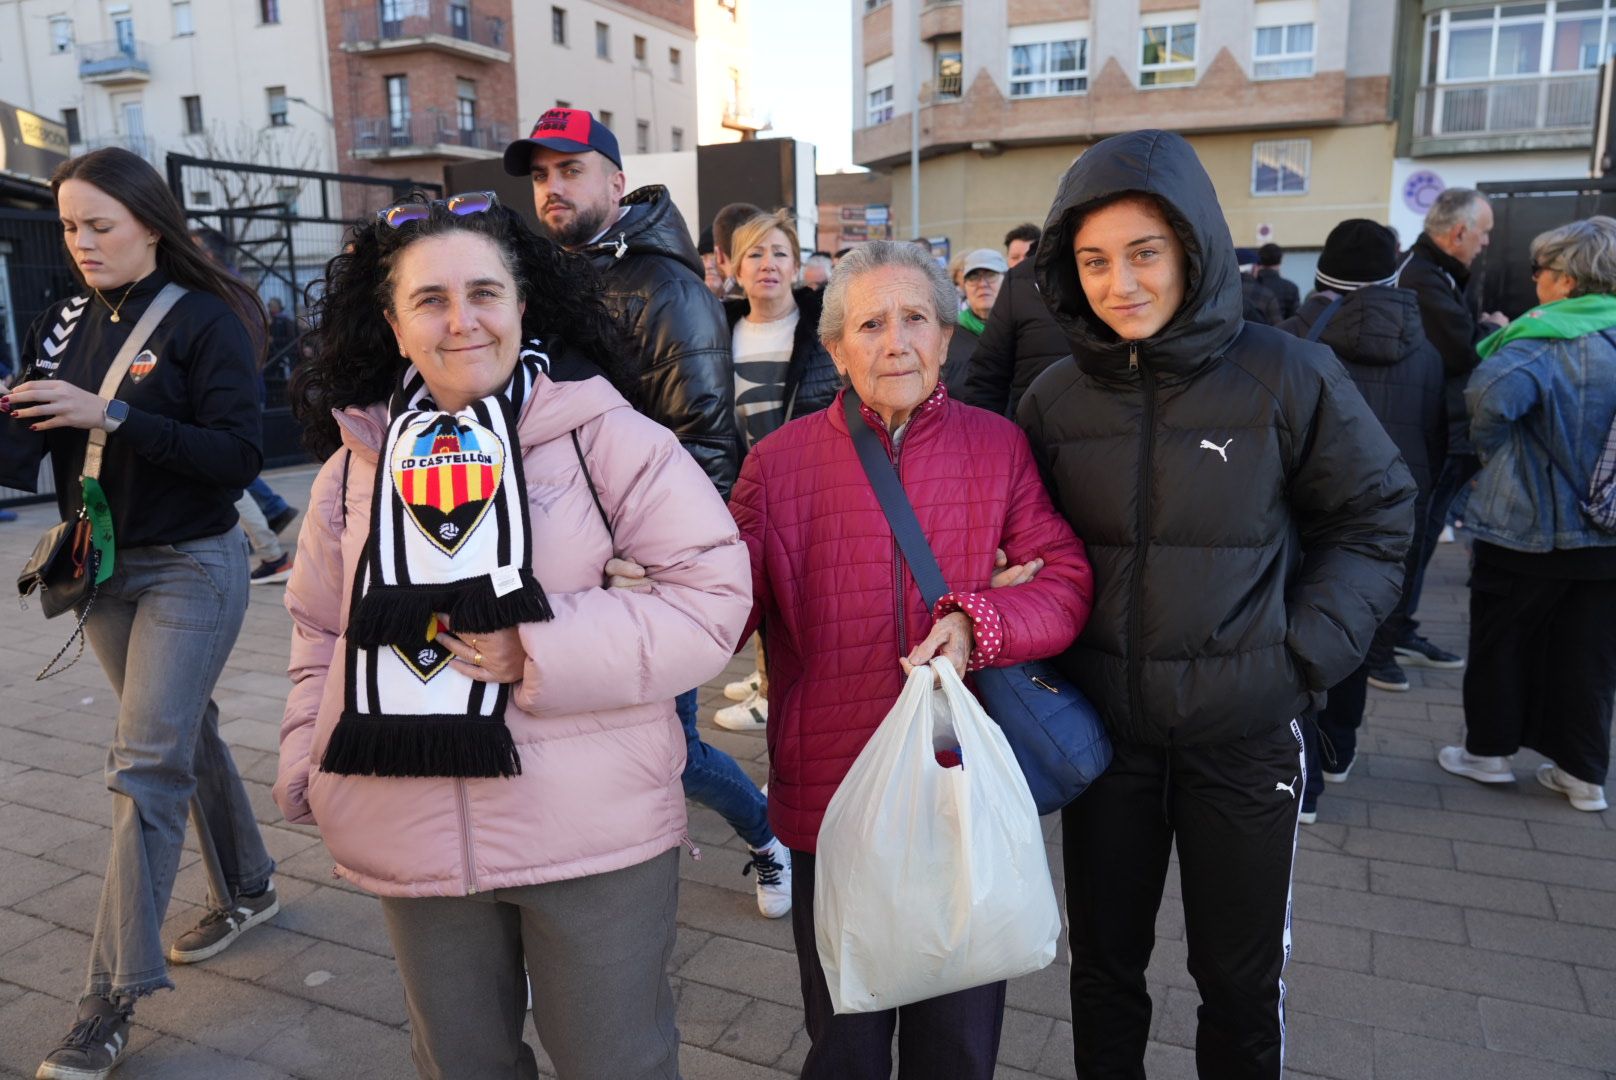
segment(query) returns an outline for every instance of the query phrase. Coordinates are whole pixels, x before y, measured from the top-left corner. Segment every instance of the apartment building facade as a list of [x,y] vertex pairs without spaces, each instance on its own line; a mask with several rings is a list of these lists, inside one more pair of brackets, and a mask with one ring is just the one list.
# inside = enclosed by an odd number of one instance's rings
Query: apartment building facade
[[899,236],[912,233],[909,165],[912,117],[919,113],[920,234],[949,237],[953,251],[999,246],[1007,229],[1023,221],[1043,222],[1060,176],[1085,147],[1113,133],[1152,126],[1180,131],[1194,144],[1216,185],[1237,244],[1254,245],[1270,239],[1292,248],[1319,247],[1333,223],[1354,215],[1387,220],[1389,181],[1398,133],[1390,111],[1397,4],[1390,0],[1058,0],[851,0],[854,44],[854,160],[893,174],[893,225]]
[[1525,3],[1477,3],[1473,0],[1419,0],[1402,6],[1398,37],[1396,110],[1400,120],[1392,178],[1391,221],[1402,229],[1414,225],[1437,191],[1450,186],[1474,186],[1479,182],[1579,178],[1589,175],[1599,87],[1599,65],[1616,53],[1616,3],[1611,0],[1543,0]]
[[590,110],[615,133],[624,154],[657,154],[693,151],[698,141],[698,68],[695,0],[526,0],[515,7],[515,30],[522,51],[515,75],[519,122],[524,134],[545,110],[560,105]]
[[129,146],[161,167],[168,151],[261,164],[395,178],[437,180],[448,163],[495,157],[545,110],[560,103],[592,110],[613,128],[626,155],[686,154],[702,141],[732,141],[754,133],[749,86],[751,0],[249,0],[0,0],[0,99],[67,125],[73,153],[112,144]]
[[329,170],[339,165],[332,123],[331,74],[326,52],[325,15],[318,0],[0,0],[0,98],[65,124],[73,153],[111,144],[130,148],[161,168],[166,152],[235,157],[257,163]]

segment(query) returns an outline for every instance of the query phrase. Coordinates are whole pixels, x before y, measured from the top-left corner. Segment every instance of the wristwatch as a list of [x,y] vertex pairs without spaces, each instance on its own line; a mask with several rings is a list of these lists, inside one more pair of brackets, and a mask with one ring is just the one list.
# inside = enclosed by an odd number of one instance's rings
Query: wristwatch
[[114,399],[107,402],[104,411],[102,428],[109,434],[115,432],[128,417],[130,410],[129,404],[125,401]]

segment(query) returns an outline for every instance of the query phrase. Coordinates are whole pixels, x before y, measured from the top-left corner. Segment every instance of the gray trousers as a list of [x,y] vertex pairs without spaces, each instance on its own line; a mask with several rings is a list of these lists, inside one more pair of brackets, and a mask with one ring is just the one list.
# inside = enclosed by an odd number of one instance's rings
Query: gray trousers
[[532,984],[532,1012],[538,1036],[562,1080],[678,1080],[679,1040],[667,967],[675,943],[679,848],[619,871],[546,884],[497,890],[465,897],[381,899],[405,992],[411,1021],[412,1055],[422,1080],[532,1080],[539,1075],[534,1052],[522,1040],[526,993],[523,962]]
[[[170,985],[160,932],[178,868],[192,795],[198,800],[228,885],[237,892],[261,888],[273,869],[242,781],[218,729],[219,711],[210,696],[239,633],[247,601],[246,541],[238,528],[185,543],[117,550],[114,574],[102,587],[86,624],[86,635],[119,700],[119,713],[106,767],[106,786],[114,796],[111,850],[91,948],[87,993],[133,998]],[[227,907],[233,897],[209,897],[214,907]]]

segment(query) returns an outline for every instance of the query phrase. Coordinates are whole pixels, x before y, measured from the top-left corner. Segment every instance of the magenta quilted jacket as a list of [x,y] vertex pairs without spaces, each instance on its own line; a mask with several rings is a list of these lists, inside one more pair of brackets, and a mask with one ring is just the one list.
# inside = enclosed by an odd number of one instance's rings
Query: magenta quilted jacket
[[[840,397],[829,409],[794,421],[759,443],[746,459],[729,507],[749,548],[754,586],[752,625],[766,624],[769,684],[770,825],[789,848],[813,852],[828,800],[905,685],[898,659],[924,639],[934,621],[902,559],[850,439]],[[982,596],[999,616],[1004,641],[992,665],[1008,665],[1059,654],[1073,642],[1088,618],[1093,580],[1082,543],[1051,504],[1022,431],[1000,416],[952,401],[941,386],[907,426],[897,460],[902,481],[952,591],[987,594],[997,547],[1015,564],[1042,557],[1047,563],[1034,582]],[[864,417],[892,448],[881,421],[865,406]]]

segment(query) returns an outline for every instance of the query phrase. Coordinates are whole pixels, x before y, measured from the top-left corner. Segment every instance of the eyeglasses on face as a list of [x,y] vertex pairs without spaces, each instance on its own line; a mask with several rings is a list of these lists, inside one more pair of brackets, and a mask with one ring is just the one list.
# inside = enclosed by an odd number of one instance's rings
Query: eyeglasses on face
[[428,202],[406,201],[397,203],[378,211],[376,217],[390,227],[396,229],[411,222],[428,219],[435,208],[442,207],[454,216],[465,216],[488,211],[499,202],[494,191],[478,191],[457,194]]
[[1534,261],[1530,265],[1531,276],[1534,281],[1538,278],[1540,274],[1547,271],[1557,273],[1562,272],[1557,268],[1552,266],[1539,264]]

